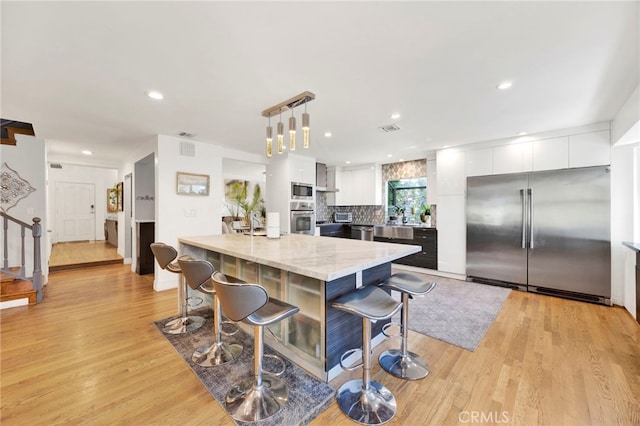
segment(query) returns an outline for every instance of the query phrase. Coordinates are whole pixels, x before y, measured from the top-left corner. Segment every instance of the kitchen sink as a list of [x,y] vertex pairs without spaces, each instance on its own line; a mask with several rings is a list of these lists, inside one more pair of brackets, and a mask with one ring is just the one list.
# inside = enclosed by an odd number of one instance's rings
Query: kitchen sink
[[412,240],[414,234],[413,227],[409,226],[381,225],[374,226],[373,236],[377,237]]

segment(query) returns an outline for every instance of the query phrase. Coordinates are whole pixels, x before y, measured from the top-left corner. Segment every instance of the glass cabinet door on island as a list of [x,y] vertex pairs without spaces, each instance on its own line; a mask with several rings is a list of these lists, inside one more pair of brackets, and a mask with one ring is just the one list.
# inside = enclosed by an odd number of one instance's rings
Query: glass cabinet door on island
[[322,328],[323,303],[324,299],[322,292],[324,286],[322,281],[290,272],[288,272],[287,289],[287,302],[300,308],[300,312],[288,319],[288,344],[318,360],[322,360],[323,349],[321,336],[324,335]]
[[249,283],[257,283],[264,287],[269,296],[289,303],[300,308],[300,312],[291,317],[286,321],[279,322],[267,328],[272,332],[265,335],[276,339],[283,347],[275,349],[283,351],[285,355],[289,356],[288,351],[300,358],[305,359],[307,363],[317,368],[322,368],[324,364],[324,281],[319,280],[227,255],[214,252],[207,251],[207,260],[213,264],[215,269],[227,275],[235,277]]

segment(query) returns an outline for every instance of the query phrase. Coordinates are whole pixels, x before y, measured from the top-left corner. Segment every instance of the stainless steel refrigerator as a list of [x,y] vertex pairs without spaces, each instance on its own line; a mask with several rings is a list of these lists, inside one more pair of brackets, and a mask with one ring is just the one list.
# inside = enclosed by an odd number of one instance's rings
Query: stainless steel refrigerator
[[467,259],[466,272],[469,280],[521,288],[530,291],[610,305],[611,296],[610,213],[610,179],[609,168],[604,166],[515,174],[484,176],[467,178],[466,216],[467,220]]

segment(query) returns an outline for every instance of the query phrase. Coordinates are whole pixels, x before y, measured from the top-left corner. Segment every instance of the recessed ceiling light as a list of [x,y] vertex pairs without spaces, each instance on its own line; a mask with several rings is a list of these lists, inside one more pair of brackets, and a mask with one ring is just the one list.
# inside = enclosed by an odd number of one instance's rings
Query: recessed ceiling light
[[524,132],[520,132],[516,135],[521,136],[527,135],[527,132],[526,132],[522,131]]
[[397,161],[399,162],[403,162],[405,160],[401,158]]
[[351,164],[351,161],[347,160],[344,162],[347,164]]
[[332,133],[330,132],[325,132],[324,135],[327,139],[328,138],[332,137]]
[[387,157],[390,158],[392,157],[392,154],[387,154]]
[[500,90],[504,90],[508,89],[512,87],[512,82],[510,81],[504,81],[495,86]]
[[164,98],[163,94],[157,91],[147,91],[146,94],[149,98],[156,100],[161,100]]
[[89,150],[84,150],[83,149],[82,154],[87,155],[93,155],[93,152]]
[[391,116],[392,119],[398,119],[400,118],[400,114],[398,113],[393,113]]
[[444,145],[442,146],[443,150],[444,148],[448,148],[450,146],[448,145]]

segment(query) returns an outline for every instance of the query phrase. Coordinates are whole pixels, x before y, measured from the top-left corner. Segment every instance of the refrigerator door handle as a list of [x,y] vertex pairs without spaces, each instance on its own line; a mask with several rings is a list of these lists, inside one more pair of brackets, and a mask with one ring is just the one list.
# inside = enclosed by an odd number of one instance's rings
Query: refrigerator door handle
[[526,222],[527,224],[526,217],[526,197],[524,189],[520,189],[521,207],[521,221],[522,225],[521,236],[521,248],[526,249]]
[[529,235],[529,249],[534,249],[534,245],[533,224],[533,200],[532,191],[530,187],[528,190],[527,188],[528,198],[528,213]]

